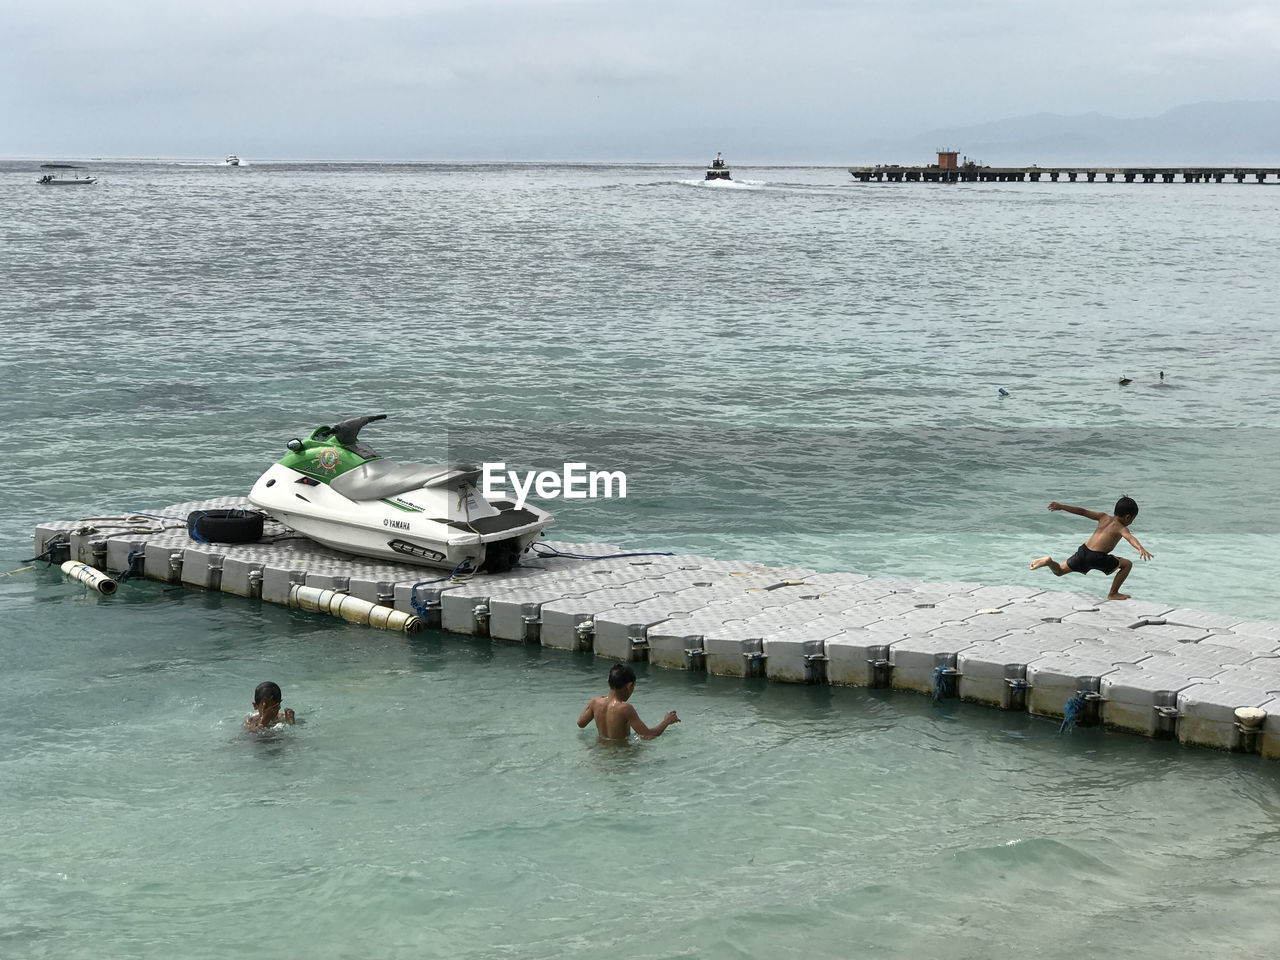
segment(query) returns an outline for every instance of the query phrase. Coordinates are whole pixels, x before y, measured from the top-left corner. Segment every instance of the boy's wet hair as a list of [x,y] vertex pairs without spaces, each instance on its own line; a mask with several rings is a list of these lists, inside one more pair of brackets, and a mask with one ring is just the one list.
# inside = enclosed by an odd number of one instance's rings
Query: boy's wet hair
[[1131,498],[1127,496],[1122,496],[1116,503],[1114,513],[1117,516],[1125,516],[1136,517],[1139,509],[1135,501]]
[[625,687],[627,684],[635,682],[636,676],[633,668],[627,663],[616,663],[611,669],[608,676],[608,682],[610,689],[616,690]]
[[265,681],[256,686],[254,697],[254,704],[269,702],[278,703],[282,701],[282,694],[281,689],[277,683],[270,681]]

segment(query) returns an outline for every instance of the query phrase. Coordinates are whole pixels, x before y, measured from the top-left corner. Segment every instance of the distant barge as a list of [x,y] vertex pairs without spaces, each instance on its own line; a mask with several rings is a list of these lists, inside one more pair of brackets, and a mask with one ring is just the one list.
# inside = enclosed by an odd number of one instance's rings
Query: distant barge
[[850,174],[861,182],[987,182],[1094,181],[1153,182],[1210,182],[1221,183],[1225,181],[1266,183],[1269,177],[1280,183],[1280,167],[1265,168],[1256,166],[1162,167],[1139,166],[1115,167],[1078,166],[1044,167],[1037,165],[1014,167],[997,167],[980,165],[972,161],[959,162],[957,151],[938,151],[938,163],[921,166],[884,165],[848,167]]

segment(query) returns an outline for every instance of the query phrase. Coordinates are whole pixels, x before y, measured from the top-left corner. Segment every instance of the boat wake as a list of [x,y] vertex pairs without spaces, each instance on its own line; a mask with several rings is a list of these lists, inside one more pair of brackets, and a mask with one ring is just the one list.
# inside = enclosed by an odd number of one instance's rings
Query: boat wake
[[755,190],[766,186],[766,181],[713,179],[713,180],[699,179],[695,180],[681,180],[677,182],[683,185],[718,190]]

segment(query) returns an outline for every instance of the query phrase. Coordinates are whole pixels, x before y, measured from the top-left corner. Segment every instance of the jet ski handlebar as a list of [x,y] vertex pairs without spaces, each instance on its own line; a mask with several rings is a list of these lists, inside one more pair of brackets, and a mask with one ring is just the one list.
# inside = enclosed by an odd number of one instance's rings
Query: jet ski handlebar
[[332,436],[341,445],[351,447],[357,444],[359,431],[369,423],[386,419],[387,415],[383,414],[352,418],[340,422],[329,428],[325,428],[325,432],[321,436]]

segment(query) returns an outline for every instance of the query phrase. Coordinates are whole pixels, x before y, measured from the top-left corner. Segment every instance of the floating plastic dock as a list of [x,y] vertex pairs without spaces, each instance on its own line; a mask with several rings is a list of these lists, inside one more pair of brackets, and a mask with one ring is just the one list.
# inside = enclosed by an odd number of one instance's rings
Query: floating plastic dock
[[410,632],[425,628],[577,651],[669,668],[788,682],[884,687],[966,701],[1204,746],[1280,759],[1280,625],[1138,600],[1111,602],[1076,593],[961,582],[927,582],[724,561],[705,557],[649,554],[588,559],[625,552],[612,544],[539,544],[566,556],[528,558],[506,573],[451,580],[444,571],[362,559],[330,550],[269,521],[261,542],[238,545],[194,542],[187,533],[186,516],[196,510],[253,509],[246,499],[229,497],[170,506],[143,514],[40,524],[34,535],[36,556],[65,564],[71,576],[102,590],[98,571],[196,587],[344,617],[358,623]]

